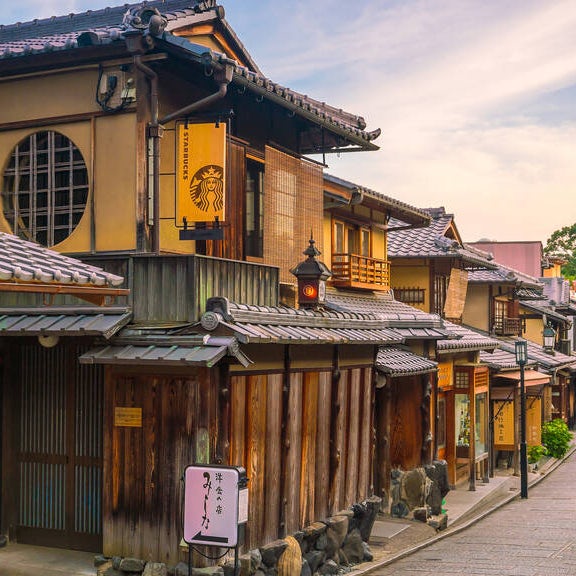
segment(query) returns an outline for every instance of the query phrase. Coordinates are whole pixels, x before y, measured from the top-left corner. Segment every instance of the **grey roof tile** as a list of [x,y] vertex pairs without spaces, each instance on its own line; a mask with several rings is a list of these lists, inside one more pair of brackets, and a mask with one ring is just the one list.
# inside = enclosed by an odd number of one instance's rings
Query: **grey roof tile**
[[398,347],[383,347],[379,348],[376,359],[375,366],[379,371],[392,377],[397,377],[417,375],[433,372],[437,370],[438,363],[423,357],[414,354],[408,350]]
[[47,335],[70,336],[102,336],[107,339],[111,337],[131,320],[131,313],[125,309],[110,308],[93,311],[76,307],[68,309],[14,309],[8,310],[0,308],[0,335],[9,336],[28,336]]
[[437,341],[437,349],[439,353],[490,350],[493,350],[499,347],[499,341],[496,339],[478,332],[471,328],[462,325],[458,325],[445,320],[446,329],[451,332],[452,338]]
[[[162,47],[183,49],[200,60],[207,54],[216,62],[229,61],[227,56],[171,34],[170,31],[191,24],[206,11],[215,7],[215,1],[183,0],[151,0],[153,1],[129,4],[64,16],[0,26],[0,60],[23,56],[29,56],[63,50],[71,50],[94,44],[107,44],[123,40],[125,32],[130,28],[127,13],[134,13],[143,8],[156,8],[169,21],[166,31],[154,40]],[[372,141],[379,136],[381,130],[365,131],[366,123],[363,117],[349,113],[289,89],[265,77],[248,56],[248,61],[252,69],[235,64],[233,82],[249,89],[292,110],[296,109],[299,114],[338,133],[349,136],[357,143],[368,149],[378,149]],[[223,25],[235,36],[226,21],[222,20]]]
[[64,255],[13,235],[0,232],[0,281],[52,284],[89,285],[105,287],[116,287],[122,285],[124,281],[122,277],[111,274],[99,268],[84,263],[76,259]]
[[468,248],[457,240],[447,237],[446,233],[453,223],[454,216],[445,212],[443,208],[437,209],[426,209],[425,211],[433,216],[429,226],[415,229],[394,230],[395,226],[401,227],[398,222],[392,221],[389,224],[390,229],[388,233],[388,258],[448,258],[461,260],[467,268],[496,268],[495,264],[491,262],[489,256]]

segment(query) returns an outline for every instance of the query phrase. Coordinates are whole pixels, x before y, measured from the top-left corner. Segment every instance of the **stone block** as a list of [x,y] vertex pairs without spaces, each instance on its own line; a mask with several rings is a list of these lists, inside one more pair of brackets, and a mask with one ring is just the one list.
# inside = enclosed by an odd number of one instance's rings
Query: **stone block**
[[363,541],[359,529],[353,529],[348,534],[341,551],[344,553],[348,563],[356,564],[362,562],[364,555]]
[[342,545],[348,532],[349,524],[349,516],[339,515],[328,518],[325,522],[327,527],[326,532],[326,536],[327,542],[325,550],[328,557],[332,557],[335,553]]
[[429,515],[428,508],[426,507],[418,507],[413,510],[413,516],[414,520],[415,520],[425,523],[428,521]]
[[122,572],[133,573],[142,573],[145,567],[145,563],[142,559],[133,558],[127,557],[129,558],[122,558],[119,564],[119,568]]
[[147,562],[142,575],[143,576],[167,576],[167,568],[166,564],[162,563],[152,562]]
[[263,564],[264,564],[268,567],[276,567],[278,560],[282,554],[288,546],[288,542],[285,540],[276,540],[259,548],[260,552]]
[[320,576],[335,575],[339,573],[340,569],[338,564],[332,560],[328,560],[320,566],[317,572]]
[[441,531],[446,529],[448,525],[448,517],[445,513],[431,517],[428,521],[428,525],[429,525],[438,531]]

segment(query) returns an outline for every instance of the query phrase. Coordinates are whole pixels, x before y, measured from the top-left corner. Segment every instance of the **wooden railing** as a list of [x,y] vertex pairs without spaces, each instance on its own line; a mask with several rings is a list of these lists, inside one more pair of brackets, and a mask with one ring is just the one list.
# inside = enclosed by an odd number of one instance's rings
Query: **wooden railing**
[[390,290],[390,262],[369,257],[352,254],[347,254],[337,253],[332,255],[332,283],[337,286],[364,288],[372,290]]
[[494,332],[496,335],[505,336],[520,335],[522,327],[521,326],[521,318],[513,318],[501,317],[495,319],[494,326]]

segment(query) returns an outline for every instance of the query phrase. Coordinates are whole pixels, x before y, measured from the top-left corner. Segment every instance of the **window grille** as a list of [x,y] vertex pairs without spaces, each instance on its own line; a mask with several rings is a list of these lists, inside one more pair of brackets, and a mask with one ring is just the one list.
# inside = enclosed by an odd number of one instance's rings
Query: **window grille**
[[80,150],[65,136],[55,131],[42,131],[33,134],[24,139],[12,150],[7,167],[4,172],[2,193],[3,213],[14,234],[26,240],[35,241],[50,248],[68,238],[80,221],[85,211],[89,191],[88,172]]
[[425,289],[421,288],[394,288],[394,295],[397,300],[404,303],[413,305],[416,304],[425,304]]

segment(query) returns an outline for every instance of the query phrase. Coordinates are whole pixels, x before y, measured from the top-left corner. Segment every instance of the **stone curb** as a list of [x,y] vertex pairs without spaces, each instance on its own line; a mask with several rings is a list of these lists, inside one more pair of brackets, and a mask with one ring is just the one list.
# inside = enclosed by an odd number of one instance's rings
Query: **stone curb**
[[[382,567],[386,566],[428,547],[437,542],[460,532],[468,528],[479,521],[513,500],[520,497],[517,492],[500,500],[490,508],[484,511],[464,522],[448,528],[434,536],[420,543],[381,561],[373,562],[364,568],[353,569],[348,576],[358,576],[367,574]],[[564,457],[556,460],[540,472],[539,477],[535,478],[529,483],[528,488],[532,487],[542,481],[547,475],[558,467],[576,451],[576,444],[572,444],[572,446]]]

